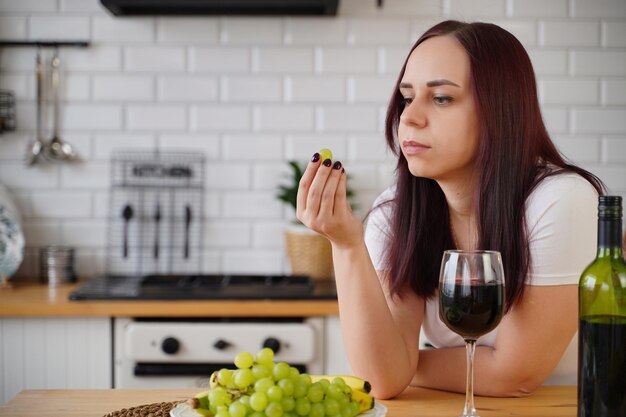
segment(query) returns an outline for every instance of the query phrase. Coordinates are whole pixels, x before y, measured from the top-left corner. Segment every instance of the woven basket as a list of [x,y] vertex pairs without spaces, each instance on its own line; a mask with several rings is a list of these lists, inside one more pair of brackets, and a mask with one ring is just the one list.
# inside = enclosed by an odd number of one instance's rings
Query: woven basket
[[323,280],[332,279],[334,275],[331,246],[327,238],[304,227],[296,227],[285,230],[286,249],[293,275],[307,275],[316,280]]
[[131,408],[114,411],[105,415],[104,417],[169,417],[171,409],[172,409],[182,401],[176,401],[172,402],[165,402],[148,404],[132,407]]

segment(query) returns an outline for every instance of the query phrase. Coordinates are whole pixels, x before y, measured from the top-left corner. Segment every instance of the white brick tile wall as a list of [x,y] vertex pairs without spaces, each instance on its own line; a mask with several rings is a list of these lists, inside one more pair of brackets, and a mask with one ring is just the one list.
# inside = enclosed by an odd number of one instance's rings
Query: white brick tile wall
[[467,20],[476,20],[471,18],[477,18],[484,19],[488,17],[492,18],[505,16],[505,0],[449,0],[450,4],[450,17],[454,19]]
[[[626,113],[626,3],[622,0],[386,0],[380,9],[374,0],[341,0],[338,17],[240,17],[192,16],[114,17],[95,0],[0,0],[0,39],[68,38],[92,41],[88,48],[62,48],[61,135],[78,149],[83,161],[70,165],[42,164],[29,169],[23,165],[24,150],[35,134],[34,48],[3,48],[0,63],[0,88],[14,90],[17,100],[18,132],[0,135],[0,178],[15,194],[27,230],[27,261],[19,274],[36,276],[37,246],[59,243],[76,245],[79,271],[88,274],[104,270],[111,154],[120,150],[182,150],[202,152],[206,156],[204,213],[206,223],[203,269],[208,272],[288,272],[282,233],[283,227],[294,218],[293,210],[275,198],[276,186],[286,179],[288,158],[305,162],[322,147],[332,148],[336,160],[342,160],[357,192],[358,214],[365,213],[376,196],[391,183],[396,162],[386,147],[382,129],[388,97],[411,45],[430,25],[448,18],[491,21],[514,33],[527,48],[535,66],[544,119],[559,149],[569,158],[598,174],[616,192],[626,196]],[[51,111],[46,107],[45,138],[50,137]],[[43,49],[44,60],[49,63],[53,50]]]
[[277,200],[273,195],[264,192],[250,191],[241,192],[237,191],[226,194],[223,199],[223,217],[230,219],[276,219],[280,218],[282,203]]
[[597,18],[609,17],[618,18],[626,18],[626,3],[622,0],[571,0],[571,12],[574,17]]
[[11,0],[0,0],[0,12],[35,12],[33,13],[42,12],[52,12],[56,10],[57,4],[57,0],[23,0],[19,1]]
[[566,136],[556,135],[552,137],[559,150],[570,160],[576,164],[593,163],[598,163],[601,159],[601,142],[598,137],[588,136]]
[[170,131],[174,130],[177,131],[185,130],[187,125],[187,113],[185,107],[181,106],[165,105],[158,106],[152,105],[141,106],[137,105],[127,106],[126,113],[126,124],[129,130],[138,130],[153,131],[157,130]]
[[572,110],[572,131],[576,133],[620,134],[626,133],[626,109],[620,108],[578,108]]
[[185,70],[186,66],[186,57],[184,48],[180,47],[134,46],[130,46],[124,49],[125,70],[130,71],[161,72],[172,72]]
[[602,81],[602,104],[607,106],[616,105],[626,105],[626,79],[608,79]]
[[86,104],[67,104],[64,108],[61,114],[62,118],[62,125],[65,129],[78,130],[119,130],[122,126],[122,106],[117,104],[113,105]]
[[[107,72],[116,71],[121,70],[121,51],[120,47],[114,46],[99,46],[97,43],[88,48],[75,49],[73,48],[62,49],[60,53],[63,66],[74,71]],[[33,64],[29,66],[29,70],[34,67],[34,57],[32,60]]]
[[175,76],[163,76],[158,78],[157,86],[157,92],[158,100],[164,102],[214,102],[218,100],[219,93],[218,80],[216,76],[201,76],[177,75]]
[[313,70],[313,49],[308,47],[288,47],[284,48],[268,47],[262,47],[260,48],[253,48],[252,53],[252,69],[254,72],[269,73],[311,73]]
[[195,17],[178,18],[166,17],[157,19],[157,41],[165,43],[181,43],[194,42],[211,44],[215,44],[219,42],[219,27],[217,18],[208,19],[206,18]]
[[347,22],[344,20],[334,19],[326,20],[328,19],[308,18],[296,17],[286,19],[285,24],[285,33],[284,40],[286,44],[303,45],[330,45],[345,44],[347,40]]
[[205,226],[204,235],[205,239],[205,247],[210,249],[221,248],[228,248],[249,247],[251,242],[251,234],[250,227],[247,222],[239,221],[209,221]]
[[318,112],[318,127],[320,131],[332,132],[336,131],[341,132],[353,132],[364,131],[368,132],[377,129],[378,116],[376,107],[362,105],[356,106],[348,106],[330,105],[321,107]]
[[222,77],[220,85],[222,101],[228,102],[251,103],[272,103],[281,102],[283,95],[283,80],[278,76],[231,76],[229,77]]
[[411,23],[405,19],[387,19],[374,18],[370,19],[354,19],[349,21],[348,30],[348,44],[364,45],[397,44],[405,44],[409,41],[410,29]]
[[222,20],[220,39],[222,43],[227,44],[281,44],[283,40],[282,20],[278,18],[269,17],[264,19],[246,18],[226,18]]
[[274,160],[281,157],[283,146],[283,141],[281,135],[261,134],[249,134],[245,135],[225,135],[222,140],[223,146],[223,157],[226,160],[241,161],[261,161]]
[[189,49],[189,67],[191,72],[228,73],[245,73],[250,71],[250,53],[249,49],[245,47],[229,48],[228,49],[217,47],[193,47]]
[[329,76],[293,76],[285,78],[284,98],[286,102],[305,103],[346,102],[346,82],[343,77]]
[[594,79],[542,79],[539,84],[540,98],[542,103],[547,104],[598,104],[600,95],[599,92],[599,82]]
[[511,16],[516,18],[521,17],[534,17],[538,16],[545,17],[567,17],[568,13],[568,0],[511,0]]
[[626,164],[626,135],[621,136],[610,136],[602,138],[602,162],[622,164]]
[[79,191],[41,190],[31,195],[31,200],[34,217],[44,219],[65,219],[69,220],[90,218],[92,211],[91,196],[88,191]]
[[317,72],[328,73],[375,73],[377,68],[377,51],[372,48],[356,47],[358,48],[338,47],[323,47],[318,50],[316,66]]
[[626,78],[626,51],[590,50],[575,50],[571,52],[571,57],[573,74],[578,75],[622,76]]
[[60,184],[63,188],[70,189],[108,189],[110,185],[110,168],[108,160],[101,162],[93,162],[88,165],[84,164],[71,164],[60,167]]
[[595,46],[600,45],[600,22],[594,21],[569,21],[559,20],[557,21],[548,20],[539,22],[540,44],[546,46]]
[[389,101],[395,85],[396,77],[394,76],[386,77],[374,76],[355,76],[348,79],[348,101],[351,103],[385,103]]
[[546,50],[530,49],[528,51],[536,74],[537,76],[548,75],[563,75],[567,74],[568,68],[568,56],[567,51],[558,49],[548,49]]
[[93,77],[93,101],[151,101],[155,98],[154,78],[150,76],[138,75],[97,75]]
[[602,46],[607,47],[619,47],[623,48],[626,47],[626,24],[622,21],[605,21],[601,23],[602,25]]
[[0,40],[24,40],[27,36],[27,22],[26,18],[22,17],[6,16],[0,16]]
[[99,133],[95,135],[93,140],[94,146],[93,158],[96,160],[109,160],[115,150],[122,149],[145,149],[147,150],[155,148],[155,139],[153,134],[132,133],[128,133]]
[[313,130],[314,126],[314,110],[312,106],[299,105],[287,106],[273,106],[255,107],[253,111],[253,120],[254,130],[259,131],[295,131],[300,132]]
[[251,125],[251,111],[249,107],[244,105],[215,105],[213,106],[199,106],[191,108],[190,123],[191,129],[195,131],[205,131],[209,130],[218,131],[246,131],[250,129]]
[[155,25],[154,19],[150,18],[120,19],[116,19],[109,15],[94,17],[92,23],[92,37],[93,41],[98,41],[128,43],[130,39],[130,43],[154,42]]
[[205,187],[210,190],[219,190],[234,191],[249,189],[251,180],[250,177],[250,166],[243,163],[228,163],[214,162],[206,167],[205,174]]
[[64,17],[50,16],[38,16],[34,15],[29,17],[28,22],[28,35],[30,39],[43,39],[48,38],[70,40],[80,40],[89,39],[90,33],[90,20],[89,16],[68,16]]

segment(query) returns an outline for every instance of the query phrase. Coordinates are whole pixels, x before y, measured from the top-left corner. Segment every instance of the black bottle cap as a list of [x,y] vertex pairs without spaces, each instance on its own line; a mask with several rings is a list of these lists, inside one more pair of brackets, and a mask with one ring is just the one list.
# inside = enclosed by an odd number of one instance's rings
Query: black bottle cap
[[598,213],[598,217],[604,219],[622,219],[622,196],[599,196]]

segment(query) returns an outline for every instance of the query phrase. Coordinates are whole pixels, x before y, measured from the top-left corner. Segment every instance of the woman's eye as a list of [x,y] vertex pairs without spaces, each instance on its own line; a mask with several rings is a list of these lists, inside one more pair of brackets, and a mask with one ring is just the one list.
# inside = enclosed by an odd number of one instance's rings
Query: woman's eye
[[406,107],[408,106],[412,103],[413,99],[412,97],[403,97],[401,101],[401,102],[405,108]]
[[433,99],[436,104],[441,105],[445,105],[450,104],[453,100],[453,98],[449,96],[434,96]]

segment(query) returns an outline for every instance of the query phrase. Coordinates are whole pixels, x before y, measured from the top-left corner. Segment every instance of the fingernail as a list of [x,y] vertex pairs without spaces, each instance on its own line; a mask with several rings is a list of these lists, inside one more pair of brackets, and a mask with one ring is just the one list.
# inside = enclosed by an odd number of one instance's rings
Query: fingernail
[[326,159],[323,161],[323,165],[327,167],[330,167],[332,163],[331,159]]
[[345,173],[345,169],[343,167],[342,170],[342,174]]
[[316,152],[317,153],[314,153],[311,159],[312,162],[318,162],[320,158],[320,154]]
[[337,170],[343,167],[342,166],[342,165],[340,161],[336,161],[333,165],[333,169]]

